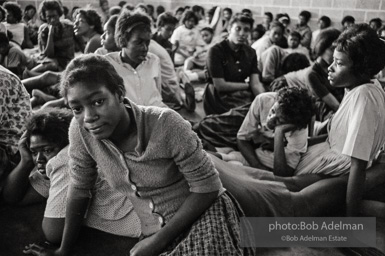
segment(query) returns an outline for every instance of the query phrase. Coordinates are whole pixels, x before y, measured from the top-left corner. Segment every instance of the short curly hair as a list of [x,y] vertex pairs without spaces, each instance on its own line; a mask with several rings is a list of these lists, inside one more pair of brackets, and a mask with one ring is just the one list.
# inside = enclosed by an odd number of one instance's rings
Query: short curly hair
[[302,129],[307,127],[310,122],[312,117],[314,114],[314,108],[312,99],[307,90],[302,88],[294,87],[284,87],[277,92],[276,100],[280,106],[280,109],[284,119],[290,124],[295,125],[298,129]]
[[46,140],[57,145],[62,148],[69,144],[68,133],[69,127],[73,116],[71,111],[67,109],[51,108],[44,108],[36,111],[28,121],[26,125],[26,129],[28,134],[29,134],[29,138],[34,135],[37,136],[42,136]]
[[139,30],[149,32],[151,33],[151,26],[152,22],[150,17],[146,14],[142,12],[138,11],[131,12],[129,11],[123,11],[120,15],[118,19],[116,24],[115,35],[115,41],[118,47],[122,48],[127,46],[127,42],[128,42],[133,32]]
[[104,84],[109,91],[114,94],[118,94],[119,96],[124,97],[126,90],[125,92],[124,82],[121,76],[117,72],[110,62],[103,56],[91,54],[85,54],[72,60],[68,65],[65,70],[62,74],[61,78],[60,91],[61,95],[66,99],[67,98],[68,90],[78,83],[82,83],[87,85],[91,87],[96,84]]
[[347,54],[353,63],[352,69],[354,74],[359,78],[366,80],[370,79],[385,67],[385,43],[378,37],[376,32],[367,24],[357,24],[342,32],[336,42],[336,50]]
[[41,20],[45,22],[47,21],[45,12],[48,10],[56,10],[58,15],[61,16],[62,16],[64,11],[63,8],[61,1],[57,0],[45,0],[40,4],[39,11],[39,15]]
[[94,31],[98,33],[98,34],[102,34],[104,33],[102,25],[101,17],[95,10],[91,9],[80,9],[77,14],[78,15],[82,15],[86,21],[88,25],[93,26],[94,26]]
[[20,6],[16,3],[12,2],[5,2],[3,6],[7,11],[8,13],[12,13],[14,17],[18,24],[21,21],[22,17],[22,10]]

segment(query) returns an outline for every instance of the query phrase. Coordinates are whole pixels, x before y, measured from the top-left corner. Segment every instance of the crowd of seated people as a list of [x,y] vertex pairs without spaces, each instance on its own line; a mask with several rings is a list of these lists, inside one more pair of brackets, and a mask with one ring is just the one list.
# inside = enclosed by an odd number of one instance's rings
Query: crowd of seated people
[[[241,216],[257,217],[362,216],[385,217],[385,199],[372,192],[385,188],[385,111],[384,81],[385,77],[385,29],[380,18],[374,18],[366,24],[355,24],[354,17],[346,15],[338,25],[325,15],[318,19],[318,29],[313,32],[309,25],[312,13],[303,9],[298,16],[298,23],[294,24],[288,14],[265,12],[257,25],[252,9],[244,8],[241,13],[233,13],[233,9],[216,6],[209,10],[197,5],[167,10],[162,6],[139,4],[135,6],[125,1],[114,7],[106,0],[100,0],[98,6],[74,6],[71,11],[59,0],[42,0],[39,6],[29,5],[23,10],[16,2],[6,2],[0,8],[0,205],[5,204],[21,206],[47,201],[42,226],[45,239],[52,245],[47,247],[31,243],[23,253],[37,255],[69,255],[83,225],[111,234],[141,239],[132,249],[129,255],[187,255],[191,252],[200,255],[255,255],[255,248],[241,247]],[[192,121],[183,111],[194,113],[197,106],[194,86],[204,86],[202,120]]]

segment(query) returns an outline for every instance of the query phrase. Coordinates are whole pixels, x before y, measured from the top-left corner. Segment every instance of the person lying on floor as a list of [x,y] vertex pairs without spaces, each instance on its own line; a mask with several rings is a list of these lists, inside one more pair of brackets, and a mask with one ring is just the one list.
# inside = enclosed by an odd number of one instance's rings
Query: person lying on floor
[[292,176],[300,160],[302,154],[307,151],[307,142],[309,134],[308,127],[312,119],[313,113],[312,99],[308,94],[307,90],[298,88],[284,88],[276,93],[272,92],[264,93],[257,96],[253,102],[249,110],[237,135],[238,147],[242,155],[252,167],[272,170],[277,176]]
[[[8,176],[2,194],[2,200],[10,204],[24,205],[47,201],[42,224],[42,228],[46,239],[49,243],[56,244],[60,243],[63,232],[65,216],[67,193],[70,182],[70,173],[68,151],[68,129],[73,116],[70,110],[50,108],[36,111],[27,124],[27,128],[19,142],[19,148],[21,156],[21,160],[17,166]],[[87,214],[83,224],[88,227],[94,228],[112,234],[131,237],[140,237],[140,223],[130,201],[127,197],[110,187],[103,176],[99,175],[96,187],[92,192],[93,198],[89,206]]]

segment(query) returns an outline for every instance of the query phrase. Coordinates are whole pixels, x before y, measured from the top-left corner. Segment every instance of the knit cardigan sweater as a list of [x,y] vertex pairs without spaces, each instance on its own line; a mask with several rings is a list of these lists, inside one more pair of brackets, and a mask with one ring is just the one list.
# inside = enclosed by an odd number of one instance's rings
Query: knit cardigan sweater
[[136,147],[132,151],[123,152],[119,149],[109,140],[97,140],[73,119],[70,128],[70,148],[69,153],[70,157],[71,179],[70,189],[71,197],[79,198],[90,197],[90,191],[94,186],[97,175],[97,165],[111,186],[130,198],[141,221],[142,234],[146,236],[155,233],[170,220],[183,203],[190,193],[205,193],[219,191],[219,195],[224,191],[218,173],[210,159],[202,148],[201,142],[197,136],[191,129],[191,125],[174,111],[166,108],[138,106],[127,100],[126,109],[131,112],[130,116],[134,117],[138,135]]

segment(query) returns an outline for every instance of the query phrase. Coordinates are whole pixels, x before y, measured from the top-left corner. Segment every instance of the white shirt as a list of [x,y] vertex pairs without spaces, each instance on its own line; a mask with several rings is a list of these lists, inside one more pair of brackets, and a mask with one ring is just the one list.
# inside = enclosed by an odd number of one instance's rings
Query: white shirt
[[115,68],[119,75],[123,78],[126,91],[126,97],[128,98],[138,105],[150,106],[167,107],[162,101],[161,90],[161,70],[159,58],[155,55],[151,53],[147,53],[147,58],[135,69],[129,64],[122,61],[120,54],[120,52],[114,52],[108,54],[105,56]]

